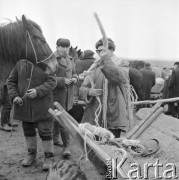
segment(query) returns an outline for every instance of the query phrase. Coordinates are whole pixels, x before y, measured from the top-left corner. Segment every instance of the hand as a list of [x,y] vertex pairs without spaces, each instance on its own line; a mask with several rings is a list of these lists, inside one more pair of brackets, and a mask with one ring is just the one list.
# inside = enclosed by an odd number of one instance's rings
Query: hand
[[105,56],[109,55],[109,50],[104,48],[100,53],[99,55],[101,58]]
[[66,78],[65,79],[65,84],[68,85],[72,83],[72,79]]
[[30,89],[28,90],[26,95],[27,97],[32,99],[36,97],[37,95],[37,90],[33,88],[34,89]]
[[74,96],[73,99],[73,103],[75,106],[78,102],[78,96]]
[[72,78],[73,85],[74,84],[78,83],[77,82],[77,78]]
[[18,97],[15,97],[13,101],[14,104],[18,104],[19,105],[23,103],[23,102],[22,98]]
[[91,88],[88,93],[88,95],[93,96],[98,96],[102,94],[103,90],[101,89],[95,89]]

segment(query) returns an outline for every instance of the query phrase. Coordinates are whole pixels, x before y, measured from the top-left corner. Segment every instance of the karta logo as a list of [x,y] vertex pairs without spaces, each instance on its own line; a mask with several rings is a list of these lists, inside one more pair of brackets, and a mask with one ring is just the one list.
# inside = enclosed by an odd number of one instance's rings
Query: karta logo
[[[131,179],[129,180],[138,179],[151,179],[149,178],[156,179],[178,179],[177,172],[177,167],[172,163],[168,163],[165,165],[159,163],[159,159],[156,159],[156,161],[153,165],[153,163],[147,163],[143,164],[143,168],[142,169],[141,164],[136,163],[132,163],[128,169],[128,171],[127,172],[122,169],[123,164],[126,162],[127,158],[115,158],[117,159],[110,158],[112,159],[108,159],[106,164],[107,166],[107,171],[106,178],[113,179]],[[149,177],[149,168],[151,173],[152,170],[153,177]],[[161,169],[162,167],[162,171]]]

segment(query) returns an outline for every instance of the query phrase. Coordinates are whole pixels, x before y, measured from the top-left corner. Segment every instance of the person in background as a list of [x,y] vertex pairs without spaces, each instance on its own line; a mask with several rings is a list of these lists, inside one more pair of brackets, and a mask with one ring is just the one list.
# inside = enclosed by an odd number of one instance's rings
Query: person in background
[[0,129],[8,132],[11,132],[12,130],[10,119],[10,117],[12,105],[9,98],[7,87],[7,83],[5,83],[2,88],[2,103],[1,118],[1,127]]
[[80,74],[81,74],[85,71],[89,69],[92,64],[93,64],[95,59],[94,56],[95,53],[91,50],[85,50],[82,54],[80,58],[75,62],[76,71],[78,76],[79,76],[79,80],[77,84],[74,85],[74,103],[73,107],[69,112],[70,115],[79,123],[81,122],[83,115],[85,106],[82,104],[78,104],[78,103],[81,99],[79,97],[79,88],[80,88],[83,81],[83,79],[80,79]]
[[[156,73],[152,72],[150,63],[145,63],[144,68],[140,69],[140,71],[143,75],[143,80],[144,96],[144,100],[150,100],[151,98],[151,90],[153,86],[154,86],[156,82],[155,78],[155,74]],[[150,105],[147,105],[147,107],[150,107]]]
[[[173,90],[173,97],[179,97],[179,62],[175,62],[174,65],[172,74],[169,80],[168,89],[169,87],[169,92],[172,92]],[[175,115],[178,119],[179,117],[179,104],[177,100],[174,104],[174,106],[176,110],[176,115]]]
[[[71,57],[69,55],[70,42],[69,40],[64,38],[61,38],[57,40],[56,45],[56,50],[54,53],[57,59],[58,63],[58,67],[56,72],[57,84],[56,88],[53,91],[53,97],[56,102],[60,103],[63,108],[68,112],[72,109],[73,105],[74,95],[74,89],[73,91],[74,86],[78,81],[78,77],[75,70],[75,66],[73,61]],[[70,135],[68,131],[61,125],[59,123],[57,120],[54,120],[53,127],[53,139],[54,145],[61,146],[63,146],[63,157],[67,157],[71,155],[70,150]],[[61,137],[63,144],[62,144],[59,139],[59,135],[60,133]]]

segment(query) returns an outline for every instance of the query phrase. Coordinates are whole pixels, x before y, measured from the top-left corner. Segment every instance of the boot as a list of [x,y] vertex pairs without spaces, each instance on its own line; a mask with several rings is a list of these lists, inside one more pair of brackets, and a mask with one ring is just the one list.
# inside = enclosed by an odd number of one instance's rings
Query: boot
[[28,155],[22,162],[22,166],[26,167],[31,166],[34,161],[35,161],[37,152],[37,141],[36,137],[26,137],[26,142],[28,151]]
[[67,157],[71,155],[70,148],[70,135],[66,129],[62,126],[60,126],[60,130],[61,136],[63,143],[64,148],[63,149],[63,157]]
[[63,157],[66,157],[64,158],[71,156],[70,147],[69,145],[63,148]]
[[53,134],[53,144],[57,146],[63,147],[63,143],[59,140],[59,122],[56,120],[54,120],[53,125],[53,132],[52,130]]
[[11,127],[7,124],[5,124],[1,126],[1,130],[5,131],[10,132],[13,130],[12,127]]
[[42,169],[44,171],[48,171],[50,167],[52,167],[53,162],[54,164],[54,159],[53,146],[53,142],[52,140],[50,141],[42,141],[43,146],[44,150],[45,159],[44,162]]

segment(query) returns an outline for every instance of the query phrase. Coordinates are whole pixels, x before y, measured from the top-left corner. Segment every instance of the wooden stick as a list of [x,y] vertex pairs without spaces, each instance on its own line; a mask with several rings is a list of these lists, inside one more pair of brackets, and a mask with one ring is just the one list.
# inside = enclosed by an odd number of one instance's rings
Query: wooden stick
[[179,97],[177,97],[175,98],[162,99],[158,100],[151,100],[141,101],[133,102],[131,103],[137,105],[142,104],[154,104],[158,102],[165,103],[174,102],[179,101]]
[[136,131],[138,132],[134,132],[136,133],[132,135],[131,139],[136,139],[150,126],[158,117],[163,111],[163,109],[161,106],[153,115],[152,113],[152,117],[151,115],[147,121],[145,121],[145,123]]
[[[106,170],[105,168],[106,164],[106,160],[109,158],[110,160],[110,156],[104,152],[101,148],[96,145],[94,145],[94,142],[87,137],[86,140],[86,147],[89,159],[96,168],[97,172],[98,170],[99,174],[101,174],[105,175],[106,174]],[[71,122],[65,115],[64,113],[60,113],[62,114],[57,116],[53,114],[56,113],[51,109],[49,109],[49,113],[51,113],[56,120],[63,126],[65,127],[74,139],[79,145],[79,146],[84,153],[84,140],[83,136],[80,131],[78,127]]]
[[[102,35],[103,39],[103,45],[105,49],[108,49],[108,42],[106,34],[102,24],[97,14],[98,13],[94,13],[94,16],[96,20]],[[101,59],[97,59],[99,60],[95,60],[94,62],[86,72],[81,74],[81,78],[82,77],[87,75],[93,70],[101,63]]]
[[70,115],[70,114],[66,112],[63,108],[58,102],[54,102],[54,104],[57,109],[65,114],[67,118],[69,118],[71,122],[77,126],[78,128],[78,122],[71,116]]
[[97,14],[98,13],[94,13],[94,16],[97,22],[100,29],[101,33],[103,37],[103,46],[106,48],[104,49],[108,49],[108,42],[106,34],[101,22]]
[[[68,130],[71,135],[76,141],[79,145],[83,152],[84,150],[84,135],[83,135],[78,127],[78,123],[67,113],[59,103],[55,102],[54,105],[61,111],[54,111],[51,109],[49,109],[49,113],[51,113],[56,120]],[[89,159],[96,168],[96,169],[99,173],[100,174],[106,176],[106,166],[107,160],[111,160],[111,156],[107,153],[99,146],[92,140],[88,137],[86,137],[86,146],[88,154],[88,157]],[[120,180],[124,180],[124,178],[118,172],[118,178],[119,176]],[[116,169],[116,173],[117,171],[116,167],[115,166],[114,169]]]
[[143,125],[152,115],[153,114],[159,109],[162,103],[160,102],[156,103],[150,110],[151,110],[149,114],[141,121],[140,122],[140,123],[132,128],[130,132],[129,131],[126,137],[128,139],[129,139],[142,127],[140,126],[144,126]]

